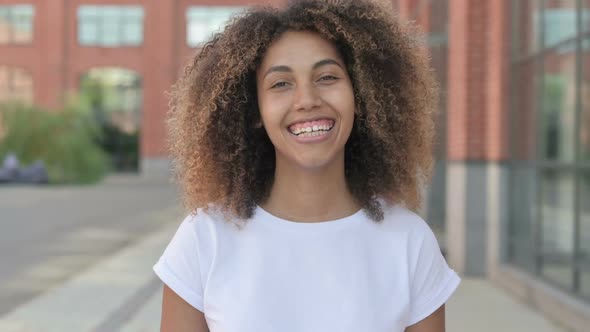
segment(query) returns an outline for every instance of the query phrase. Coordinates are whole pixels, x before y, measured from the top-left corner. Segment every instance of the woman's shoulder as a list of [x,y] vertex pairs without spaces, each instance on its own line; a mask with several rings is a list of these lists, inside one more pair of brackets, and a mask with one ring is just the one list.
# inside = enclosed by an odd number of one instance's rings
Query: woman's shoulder
[[397,204],[393,204],[381,201],[381,205],[384,215],[383,223],[389,228],[399,231],[410,233],[414,235],[423,236],[427,233],[433,232],[432,231],[424,218],[423,218],[417,213],[398,203]]
[[181,227],[185,226],[186,227],[191,228],[196,232],[200,234],[205,233],[215,232],[221,229],[230,228],[238,228],[243,222],[225,212],[222,208],[214,205],[210,205],[205,208],[198,208],[188,213],[184,218],[181,224]]

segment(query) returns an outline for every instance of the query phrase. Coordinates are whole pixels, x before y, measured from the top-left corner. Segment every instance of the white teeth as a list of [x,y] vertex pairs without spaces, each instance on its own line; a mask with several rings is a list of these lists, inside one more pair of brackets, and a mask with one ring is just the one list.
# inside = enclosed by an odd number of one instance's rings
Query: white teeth
[[304,132],[297,136],[302,137],[312,137],[324,135],[327,133],[322,131],[319,131],[315,132]]
[[326,132],[332,129],[333,125],[312,125],[314,126],[306,127],[301,127],[293,130],[292,133],[298,136],[305,137],[310,137],[322,135]]

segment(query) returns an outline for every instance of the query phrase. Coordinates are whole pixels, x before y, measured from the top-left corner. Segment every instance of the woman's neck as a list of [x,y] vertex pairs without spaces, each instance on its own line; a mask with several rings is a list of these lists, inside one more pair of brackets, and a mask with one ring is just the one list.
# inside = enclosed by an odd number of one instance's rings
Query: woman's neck
[[287,163],[276,162],[275,177],[269,198],[262,204],[263,208],[270,213],[282,219],[304,222],[317,222],[340,219],[353,214],[358,211],[360,207],[348,189],[344,171],[344,159],[320,169],[306,170],[292,166]]

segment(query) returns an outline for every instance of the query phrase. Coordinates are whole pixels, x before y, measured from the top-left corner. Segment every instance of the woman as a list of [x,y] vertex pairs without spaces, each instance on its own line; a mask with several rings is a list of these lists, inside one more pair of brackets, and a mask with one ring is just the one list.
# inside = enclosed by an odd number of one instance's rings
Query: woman
[[433,115],[436,93],[434,81],[422,50],[409,31],[375,3],[355,0],[333,2],[309,0],[296,2],[281,11],[269,8],[255,9],[233,20],[223,31],[206,44],[173,89],[169,128],[171,148],[185,204],[193,213],[185,219],[154,269],[164,283],[161,331],[287,332],[340,331],[427,332],[444,331],[444,304],[461,280],[446,264],[431,229],[415,212],[421,205],[420,188],[429,176],[432,161]]

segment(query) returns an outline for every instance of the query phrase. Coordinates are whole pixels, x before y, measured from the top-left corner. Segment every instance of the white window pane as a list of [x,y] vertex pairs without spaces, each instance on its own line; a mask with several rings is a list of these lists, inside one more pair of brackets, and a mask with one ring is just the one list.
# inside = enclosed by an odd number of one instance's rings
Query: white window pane
[[32,17],[34,13],[34,7],[31,5],[13,5],[12,8],[12,12],[14,16],[17,16]]
[[137,24],[136,22],[132,22],[123,26],[123,35],[121,39],[123,43],[130,45],[138,45],[142,43],[143,33],[141,24]]
[[84,22],[79,24],[79,32],[78,30],[79,43],[83,45],[90,45],[96,43],[98,38],[98,34],[97,25],[91,22]]
[[101,40],[103,46],[116,46],[120,44],[120,34],[118,20],[112,17],[103,17],[102,23]]
[[34,7],[31,5],[4,5],[0,7],[0,43],[4,44],[11,43],[26,43],[32,41]]
[[127,18],[134,19],[143,19],[144,15],[144,13],[143,8],[142,8],[138,6],[130,6],[126,9],[125,13],[125,17]]
[[125,9],[124,7],[114,6],[103,6],[103,8],[101,8],[100,15],[105,18],[109,19],[113,19],[116,20],[123,16]]
[[5,44],[11,42],[12,37],[12,31],[10,18],[8,8],[5,7],[7,6],[0,6],[0,42],[1,44]]
[[[91,41],[87,36],[79,36],[80,42],[85,41],[85,45],[92,44],[98,46],[112,47],[129,45],[134,46],[140,45],[143,41],[143,8],[140,6],[124,6],[108,5],[106,6],[81,6],[78,12],[80,29],[79,27],[79,33],[87,33],[90,37],[92,32],[96,35],[95,40]],[[95,28],[88,28],[92,25]]]
[[32,24],[29,22],[20,22],[14,25],[13,34],[13,41],[18,43],[22,43],[31,42],[32,40]]
[[29,6],[14,6],[19,8],[15,8],[12,14],[13,42],[21,43],[32,42],[33,26],[32,8]]
[[99,7],[97,6],[85,5],[78,7],[78,18],[81,19],[87,17],[94,17],[99,15]]
[[211,38],[214,33],[222,31],[230,18],[235,14],[243,11],[246,7],[217,7],[195,6],[190,6],[186,12],[187,26],[187,44],[192,47],[197,47]]
[[194,21],[189,23],[187,34],[187,41],[188,45],[194,47],[199,45],[207,39],[209,35],[209,25],[207,21]]

